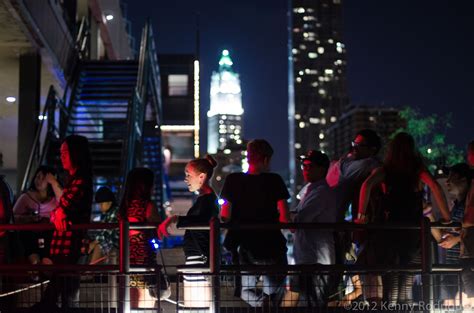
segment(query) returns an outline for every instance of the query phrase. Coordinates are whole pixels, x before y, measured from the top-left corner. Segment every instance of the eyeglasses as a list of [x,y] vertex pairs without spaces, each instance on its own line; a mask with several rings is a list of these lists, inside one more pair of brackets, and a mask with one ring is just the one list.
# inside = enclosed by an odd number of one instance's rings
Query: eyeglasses
[[311,163],[302,163],[301,165],[301,169],[303,170],[307,170],[315,166],[315,164]]
[[353,141],[352,140],[351,144],[353,148],[364,147],[372,147],[369,145],[364,143],[360,143]]

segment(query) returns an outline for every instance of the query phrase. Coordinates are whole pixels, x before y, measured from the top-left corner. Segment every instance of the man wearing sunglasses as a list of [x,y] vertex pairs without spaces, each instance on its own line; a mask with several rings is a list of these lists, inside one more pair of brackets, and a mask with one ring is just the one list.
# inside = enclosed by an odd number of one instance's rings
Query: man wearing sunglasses
[[349,207],[351,206],[352,219],[357,218],[357,207],[360,188],[365,179],[369,176],[372,170],[380,166],[380,162],[376,157],[381,147],[381,140],[374,130],[368,129],[363,129],[357,133],[352,143],[350,151],[348,154],[330,166],[326,179],[330,187],[336,189],[337,197],[339,202],[338,207],[338,221],[342,221]]

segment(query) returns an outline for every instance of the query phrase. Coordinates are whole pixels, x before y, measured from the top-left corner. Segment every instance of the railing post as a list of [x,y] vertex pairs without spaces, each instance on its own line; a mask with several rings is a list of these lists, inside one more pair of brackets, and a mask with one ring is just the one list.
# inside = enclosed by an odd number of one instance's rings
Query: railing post
[[430,222],[428,218],[423,218],[421,222],[421,243],[422,275],[423,301],[423,312],[430,313],[430,308],[434,308],[433,289],[432,269],[431,246],[431,227]]
[[217,217],[213,217],[210,221],[210,269],[212,281],[212,303],[210,307],[210,313],[220,313],[220,275],[219,277],[220,269],[221,258],[220,249],[220,222]]
[[54,134],[55,124],[55,112],[57,105],[56,92],[52,92],[48,94],[48,101],[49,105],[47,111],[47,116],[46,114],[48,128],[47,131],[49,135],[50,135]]
[[130,269],[129,256],[129,221],[125,218],[121,218],[119,225],[120,238],[119,245],[119,268],[120,273],[119,275],[118,302],[119,313],[130,313],[131,306],[130,305],[130,297],[129,274]]

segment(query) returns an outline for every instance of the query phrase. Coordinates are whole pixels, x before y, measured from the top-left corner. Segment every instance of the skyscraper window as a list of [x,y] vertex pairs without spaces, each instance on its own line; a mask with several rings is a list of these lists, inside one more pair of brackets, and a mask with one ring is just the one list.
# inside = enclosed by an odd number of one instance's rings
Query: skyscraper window
[[188,94],[188,75],[170,74],[172,75],[168,75],[168,95],[171,96],[187,96]]

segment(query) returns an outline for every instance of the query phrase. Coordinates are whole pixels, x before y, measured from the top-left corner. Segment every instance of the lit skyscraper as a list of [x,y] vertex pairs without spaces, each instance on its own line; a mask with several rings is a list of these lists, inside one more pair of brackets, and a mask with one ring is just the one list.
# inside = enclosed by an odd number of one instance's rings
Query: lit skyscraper
[[298,157],[310,149],[317,149],[327,152],[328,145],[327,138],[327,129],[336,122],[343,109],[348,103],[345,79],[346,60],[345,53],[345,46],[342,39],[342,9],[341,0],[289,0],[289,25],[288,29],[289,33],[288,51],[289,55],[289,120],[290,180],[293,191],[300,188],[303,182],[299,167]]
[[214,154],[230,146],[242,145],[242,115],[244,111],[242,107],[242,98],[239,75],[233,71],[232,67],[233,63],[228,50],[223,50],[219,63],[219,71],[212,73],[210,93],[210,109],[207,114],[208,118],[208,153]]

